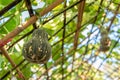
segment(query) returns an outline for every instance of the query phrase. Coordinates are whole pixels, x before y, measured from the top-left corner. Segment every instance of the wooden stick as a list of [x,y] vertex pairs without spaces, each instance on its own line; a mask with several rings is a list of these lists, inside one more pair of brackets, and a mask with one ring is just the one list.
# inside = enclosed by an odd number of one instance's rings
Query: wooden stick
[[[4,49],[6,48],[2,47],[0,48],[5,57],[7,58],[13,67],[16,67],[16,65],[12,60],[8,54],[8,52]],[[19,77],[24,78],[24,76],[20,70],[21,69],[17,68],[16,69],[18,73]]]
[[75,34],[74,41],[74,48],[76,49],[78,45],[79,32],[81,27],[82,20],[84,9],[85,4],[85,0],[83,0],[79,3],[78,8],[78,14],[77,27],[76,25],[77,30]]

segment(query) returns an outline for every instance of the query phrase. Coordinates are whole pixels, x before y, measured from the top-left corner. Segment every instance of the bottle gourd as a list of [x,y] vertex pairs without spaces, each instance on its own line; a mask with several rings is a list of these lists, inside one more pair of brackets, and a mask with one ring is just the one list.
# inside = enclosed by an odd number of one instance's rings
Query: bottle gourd
[[101,51],[105,52],[109,50],[111,42],[111,41],[108,35],[108,31],[105,29],[104,28],[101,32],[101,37],[100,42],[101,46],[100,47],[100,51]]
[[51,55],[51,47],[49,43],[48,42],[48,36],[47,32],[46,32],[42,29],[38,29],[34,30],[34,31],[32,35],[32,39],[31,39],[23,45],[23,49],[22,52],[25,59],[31,62],[36,63],[42,63],[40,64],[45,63],[49,60],[49,59]]

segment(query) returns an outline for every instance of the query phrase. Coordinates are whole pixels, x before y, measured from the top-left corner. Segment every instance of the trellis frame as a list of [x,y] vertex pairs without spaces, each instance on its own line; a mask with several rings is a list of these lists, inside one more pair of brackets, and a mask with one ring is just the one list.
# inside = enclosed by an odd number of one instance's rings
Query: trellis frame
[[[36,15],[32,15],[34,14],[32,13],[29,14],[34,16],[30,16],[32,17],[26,22],[20,25],[10,33],[5,36],[5,37],[0,40],[0,41],[4,43],[5,42],[12,38],[13,38],[26,28],[30,25],[33,24],[34,26],[34,30],[36,28],[35,24],[34,24],[38,18],[37,17]],[[66,0],[56,0],[55,2],[42,11],[40,13],[41,17],[42,16],[50,11],[58,5],[65,1]],[[5,47],[2,47],[0,48],[2,52],[6,57],[6,59],[7,57],[12,64],[14,63],[12,62],[10,57],[9,56],[7,52],[8,51],[3,48]],[[115,12],[114,16],[111,21],[111,24],[109,26],[109,31],[110,29],[110,28],[119,10],[120,5],[119,3],[118,7]],[[50,19],[48,21],[44,22],[44,24],[58,15],[62,13],[65,13],[68,8],[65,8],[64,10],[59,13],[55,15]],[[70,49],[68,53],[67,54],[69,54],[69,52],[73,51],[71,50],[76,50],[76,46],[78,41],[77,41],[75,37],[75,41],[77,42],[74,42],[75,46],[74,44],[74,48]],[[21,37],[21,39],[19,39],[16,43],[22,39],[28,35],[32,33],[33,30],[28,33],[23,37]],[[63,58],[62,56],[61,58],[57,60],[55,64],[53,64],[53,66],[57,64],[57,62],[60,62],[60,59],[64,59]],[[73,33],[79,34],[76,32],[80,32],[79,31],[77,28]],[[97,16],[95,16],[95,20],[94,18],[93,22],[94,24],[97,19]],[[65,36],[63,36],[63,40],[62,38],[58,43],[61,41],[63,41],[64,44],[64,40]],[[80,1],[81,4],[82,1],[86,1],[84,0],[83,0],[76,2],[77,5]],[[47,72],[49,70],[50,70],[50,68],[48,69],[46,65],[46,71],[45,72]],[[18,65],[17,68],[14,64],[14,70],[16,68],[17,70]],[[102,5],[103,0],[101,0],[101,4],[99,5]],[[99,7],[97,15],[98,15],[100,7]],[[83,59],[84,57],[85,53],[84,55],[83,53]],[[5,12],[8,10],[9,10],[8,8]],[[10,47],[11,48],[14,44]],[[14,7],[16,5],[15,3]],[[71,32],[70,36],[72,34]],[[115,47],[114,45],[113,49]],[[42,76],[41,74],[40,78]],[[64,79],[64,78],[65,77],[61,78]],[[80,19],[82,18],[77,18]],[[87,51],[87,46],[86,49]],[[90,67],[91,69],[91,64]],[[75,71],[70,71],[73,72]],[[89,72],[88,70],[88,72],[87,75]],[[49,75],[48,78],[49,80]],[[79,23],[78,25],[80,25]],[[27,0],[26,1],[27,3]],[[118,40],[119,42],[119,39]],[[62,46],[63,48],[63,45]],[[107,60],[107,57],[106,58]]]

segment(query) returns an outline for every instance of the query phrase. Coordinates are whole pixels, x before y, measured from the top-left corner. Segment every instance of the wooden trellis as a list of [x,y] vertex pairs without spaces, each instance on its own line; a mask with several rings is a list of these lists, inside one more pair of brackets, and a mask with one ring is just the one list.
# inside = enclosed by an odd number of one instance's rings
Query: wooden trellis
[[[85,7],[89,7],[93,5],[96,1],[94,1],[88,4],[87,1],[88,0],[78,0],[68,6],[67,5],[67,1],[65,0],[56,0],[40,12],[39,13],[40,17],[41,17],[50,12],[55,8],[61,4],[63,4],[64,9],[61,10],[48,19],[44,21],[43,22],[42,24],[43,26],[58,16],[63,15],[63,26],[52,34],[49,38],[50,41],[55,35],[56,37],[61,30],[62,32],[62,38],[52,44],[52,48],[57,46],[57,45],[61,44],[61,48],[58,48],[54,53],[52,56],[54,58],[57,54],[59,51],[61,54],[61,56],[55,61],[54,61],[52,65],[48,67],[47,63],[43,65],[41,65],[41,67],[37,70],[39,71],[43,69],[43,66],[45,67],[45,70],[41,73],[37,79],[38,80],[43,78],[41,77],[45,77],[44,79],[48,80],[52,80],[53,77],[56,73],[58,78],[60,73],[61,74],[60,79],[55,79],[58,80],[65,80],[69,79],[67,77],[72,75],[73,73],[78,75],[77,76],[78,80],[95,80],[95,77],[98,76],[98,73],[105,73],[99,69],[101,68],[101,67],[104,63],[111,55],[113,52],[113,50],[119,42],[120,37],[114,42],[112,42],[112,46],[110,46],[110,48],[102,62],[98,67],[93,70],[93,66],[98,58],[100,53],[97,48],[93,45],[97,44],[95,42],[90,49],[89,50],[89,46],[91,46],[90,41],[92,41],[92,39],[90,37],[98,30],[99,32],[99,27],[97,26],[102,26],[105,24],[105,20],[109,11],[113,12],[113,16],[112,17],[109,21],[110,21],[110,24],[108,26],[108,30],[110,33],[110,30],[113,25],[112,25],[115,20],[117,15],[120,15],[119,13],[120,3],[116,3],[112,0],[108,1],[108,2],[107,6],[103,6],[103,2],[104,4],[105,0],[98,0],[99,4],[99,6],[96,11],[96,12],[93,17],[83,24],[82,22],[84,19]],[[13,68],[2,76],[0,76],[0,80],[4,80],[12,71],[16,70],[19,77],[20,78],[23,80],[27,80],[22,71],[23,67],[24,68],[31,63],[28,62],[25,64],[22,64],[27,60],[23,59],[19,64],[15,64],[15,63],[10,56],[8,52],[13,46],[23,39],[31,34],[34,30],[35,29],[39,28],[38,27],[36,23],[39,17],[35,14],[34,13],[32,6],[32,2],[29,0],[24,0],[27,10],[29,13],[30,17],[27,21],[22,24],[18,25],[14,30],[4,36],[0,41],[0,49],[2,53],[5,57],[11,64]],[[32,30],[23,35],[13,43],[8,46],[8,48],[4,48],[5,45],[13,39],[20,33],[31,25],[32,23],[33,28]],[[9,4],[4,8],[1,10],[0,11],[0,17],[1,17],[12,8],[14,7],[22,1],[23,0],[15,0]],[[90,33],[84,38],[80,41],[80,33],[85,30],[87,25],[90,25],[88,24],[92,24],[92,28],[90,29]],[[76,25],[74,30],[68,34],[66,34],[67,25],[72,22],[75,18],[76,20]],[[71,9],[76,6],[77,6],[77,13],[69,20],[67,20],[67,11]],[[119,71],[117,72],[118,74],[114,76],[111,75],[114,74],[115,74],[117,69],[119,69],[119,67],[118,67],[110,73],[108,73],[106,79],[109,78],[113,79],[114,80],[116,77],[118,80],[120,79],[119,74],[120,73]],[[105,9],[107,10],[102,17],[103,18],[101,22],[97,25],[96,23],[99,17],[99,14],[103,11],[101,10]],[[70,41],[73,40],[72,43],[72,47],[69,48],[68,51],[65,51],[65,47],[63,47],[67,44],[65,43]],[[83,54],[82,52],[79,57],[75,58],[77,52],[78,53],[82,48],[83,46],[84,48]],[[116,10],[110,10],[109,8],[111,4],[117,5],[115,9]],[[60,69],[56,72],[50,73],[54,67],[58,67]],[[66,64],[67,64],[71,65],[71,69],[69,72],[65,73],[65,72],[68,67]],[[89,58],[86,58],[87,55],[90,50],[91,54],[90,53]],[[95,39],[97,39],[98,38],[100,31],[95,37]],[[84,41],[86,41],[86,44],[81,46],[78,45],[83,44]],[[67,63],[67,62],[71,57],[73,59]],[[67,41],[64,41],[67,39],[65,38],[71,38]],[[97,27],[98,28],[94,30],[93,27]],[[81,70],[81,66],[85,66]],[[23,65],[21,69],[20,66],[22,65]],[[92,74],[90,76],[90,73],[94,73]],[[91,62],[88,61],[92,60],[91,61]],[[77,67],[76,64],[76,62],[77,63]],[[61,67],[61,68],[59,67],[60,65]],[[97,40],[94,41],[96,42]],[[98,53],[95,52],[97,52],[98,50]],[[77,62],[78,61],[79,61],[81,62]]]

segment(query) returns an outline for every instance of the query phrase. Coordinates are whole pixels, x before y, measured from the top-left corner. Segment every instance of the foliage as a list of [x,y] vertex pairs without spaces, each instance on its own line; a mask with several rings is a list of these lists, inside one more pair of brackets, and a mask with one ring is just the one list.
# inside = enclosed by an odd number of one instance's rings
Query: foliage
[[[78,46],[76,50],[74,48],[74,35],[76,31],[77,17],[77,15],[74,19],[75,14],[76,16],[78,12],[78,5],[75,5],[66,11],[66,21],[64,25],[64,20],[65,18],[63,14],[65,11],[58,15],[59,11],[65,10],[64,6],[64,2],[59,5],[56,7],[51,11],[45,15],[40,17],[36,24],[43,28],[49,35],[49,43],[51,44],[52,48],[52,56],[48,62],[46,63],[47,67],[45,67],[45,64],[38,64],[30,63],[26,61],[19,66],[19,67],[26,78],[27,80],[38,79],[45,80],[49,78],[49,79],[54,80],[77,80],[78,78],[81,80],[93,80],[120,79],[119,76],[120,72],[119,68],[120,62],[119,52],[120,48],[119,45],[120,45],[119,41],[120,35],[119,37],[120,25],[120,12],[116,13],[116,11],[119,5],[120,1],[118,0],[96,0],[98,1],[92,0],[86,0],[80,31],[79,30]],[[1,39],[16,28],[19,25],[26,21],[30,18],[29,14],[25,5],[25,0],[22,0],[21,2],[12,8],[7,12],[4,15],[0,16],[0,39]],[[9,55],[13,61],[17,64],[18,64],[24,59],[22,55],[22,51],[23,45],[28,40],[31,38],[31,34],[26,36],[15,44],[14,43],[18,40],[23,36],[32,30],[33,30],[33,25],[30,25],[29,27],[20,33],[20,34],[13,38],[11,42],[6,45],[5,44],[5,48],[9,50],[8,51]],[[100,52],[98,51],[100,46],[100,28],[102,27],[110,27],[109,34],[109,36],[111,40],[111,45],[109,51],[105,52]],[[35,13],[35,10],[41,11],[45,9],[47,6],[56,1],[57,0],[30,0],[31,2],[34,13]],[[0,78],[2,77],[9,71],[13,68],[10,63],[4,56],[5,55],[0,55]],[[14,0],[0,0],[0,10],[1,10]],[[16,70],[13,70],[9,75],[4,78],[4,80],[9,80],[13,77],[18,78],[17,73],[16,75]],[[78,0],[67,0],[67,8]],[[44,6],[40,7],[40,1],[45,4]],[[102,5],[101,6],[101,1],[103,1]],[[65,34],[63,33],[64,31],[65,29]],[[57,15],[56,17],[53,16]],[[52,19],[49,21],[47,20]],[[10,45],[14,44],[13,46]],[[62,36],[65,35],[65,37]]]

